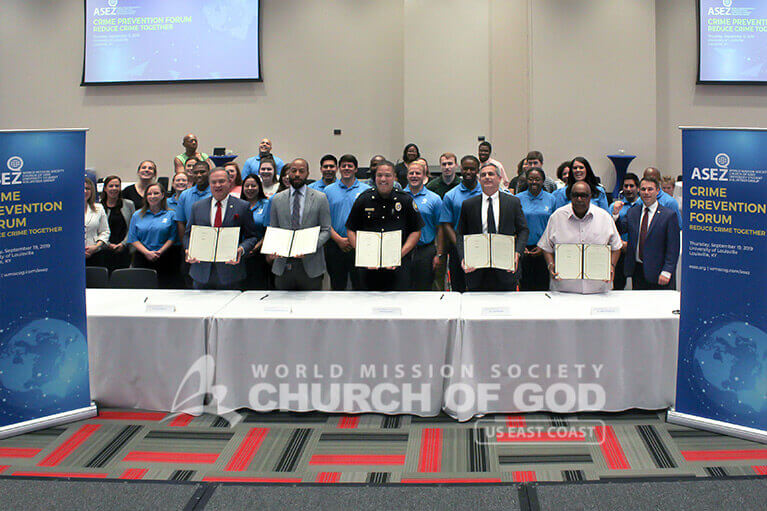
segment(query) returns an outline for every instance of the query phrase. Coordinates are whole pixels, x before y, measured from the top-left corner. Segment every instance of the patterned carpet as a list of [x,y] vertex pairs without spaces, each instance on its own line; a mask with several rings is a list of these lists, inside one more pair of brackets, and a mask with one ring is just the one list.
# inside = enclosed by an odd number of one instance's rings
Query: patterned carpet
[[630,411],[617,414],[554,415],[550,414],[499,415],[461,424],[445,416],[427,419],[409,416],[304,414],[243,412],[238,423],[232,426],[225,418],[212,415],[194,416],[109,409],[92,419],[0,441],[0,476],[38,476],[200,481],[335,483],[374,483],[574,481],[632,477],[715,477],[767,474],[767,449],[764,445],[664,423],[664,413]]

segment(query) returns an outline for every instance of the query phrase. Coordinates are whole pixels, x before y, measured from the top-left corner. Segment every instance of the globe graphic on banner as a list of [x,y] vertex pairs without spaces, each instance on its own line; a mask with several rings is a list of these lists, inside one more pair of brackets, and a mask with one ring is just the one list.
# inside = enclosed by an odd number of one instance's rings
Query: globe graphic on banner
[[734,395],[739,405],[754,413],[758,413],[767,406],[767,333],[753,326],[743,322],[730,322],[715,329],[699,340],[693,356],[706,383],[718,391]]
[[37,410],[55,409],[74,399],[87,400],[88,396],[81,395],[88,391],[87,352],[86,341],[81,331],[70,323],[55,319],[39,319],[28,323],[0,344],[0,393],[2,408]]

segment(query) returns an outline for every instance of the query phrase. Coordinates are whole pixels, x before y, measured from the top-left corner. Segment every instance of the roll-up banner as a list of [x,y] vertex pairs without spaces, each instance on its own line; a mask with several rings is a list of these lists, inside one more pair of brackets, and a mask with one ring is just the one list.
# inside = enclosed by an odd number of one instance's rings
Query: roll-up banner
[[672,422],[767,443],[767,129],[682,127],[683,175],[683,230],[680,327],[676,403],[667,419]]
[[0,438],[93,416],[97,409],[90,401],[86,331],[84,249],[84,201],[85,129],[72,130],[50,130],[0,131]]

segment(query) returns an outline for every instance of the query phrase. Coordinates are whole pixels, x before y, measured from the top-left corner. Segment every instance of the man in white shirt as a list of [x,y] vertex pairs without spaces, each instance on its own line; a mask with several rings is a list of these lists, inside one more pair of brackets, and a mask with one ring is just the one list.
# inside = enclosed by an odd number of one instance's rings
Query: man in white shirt
[[[587,294],[608,292],[612,287],[615,266],[620,255],[622,242],[614,221],[611,215],[597,206],[591,204],[591,188],[585,181],[578,181],[572,187],[569,194],[570,203],[557,209],[550,217],[545,231],[537,244],[543,251],[551,277],[550,290],[557,291]],[[557,244],[590,244],[609,245],[611,252],[611,266],[610,279],[605,281],[578,279],[561,279],[555,271],[554,251]]]

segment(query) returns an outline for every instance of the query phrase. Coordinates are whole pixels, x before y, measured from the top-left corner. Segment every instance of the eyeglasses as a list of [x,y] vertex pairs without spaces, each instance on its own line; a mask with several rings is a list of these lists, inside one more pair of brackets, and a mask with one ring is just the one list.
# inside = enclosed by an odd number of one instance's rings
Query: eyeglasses
[[576,193],[571,193],[571,198],[581,198],[581,199],[590,197],[590,194],[589,194],[582,192],[574,192]]

